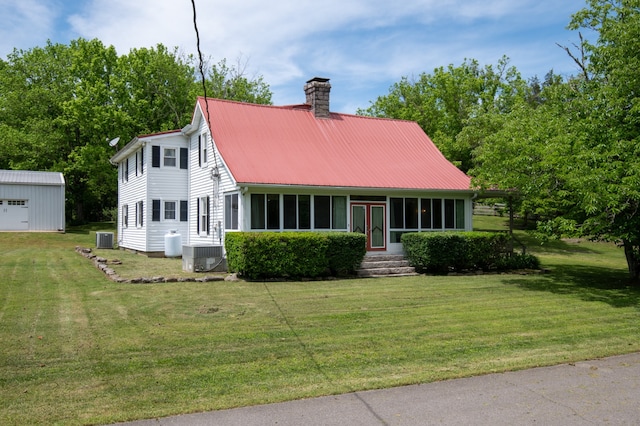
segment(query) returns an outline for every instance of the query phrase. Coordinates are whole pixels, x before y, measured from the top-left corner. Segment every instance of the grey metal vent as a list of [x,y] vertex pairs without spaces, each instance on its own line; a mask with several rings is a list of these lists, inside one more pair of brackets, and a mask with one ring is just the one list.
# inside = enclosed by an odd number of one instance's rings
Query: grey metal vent
[[191,272],[206,272],[222,268],[226,269],[226,264],[223,263],[223,246],[199,246],[183,245],[182,250],[182,256],[183,270]]
[[96,248],[101,249],[113,249],[114,241],[114,236],[113,232],[96,232]]

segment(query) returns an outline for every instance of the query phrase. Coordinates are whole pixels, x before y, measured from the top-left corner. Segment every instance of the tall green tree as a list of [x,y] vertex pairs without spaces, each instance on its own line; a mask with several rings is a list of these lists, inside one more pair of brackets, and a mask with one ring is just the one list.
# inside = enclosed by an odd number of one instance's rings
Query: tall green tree
[[[205,94],[202,85],[195,73],[194,58],[159,45],[154,48],[133,49],[126,55],[118,56],[113,46],[106,46],[98,40],[77,39],[67,45],[48,42],[46,46],[14,51],[4,60],[0,60],[0,168],[59,171],[64,173],[67,183],[67,207],[68,219],[79,221],[103,219],[103,211],[116,205],[117,171],[108,161],[114,151],[107,141],[117,136],[128,141],[136,135],[180,128],[190,123],[196,96]],[[209,95],[249,102],[270,103],[271,93],[262,77],[248,78],[241,69],[227,66],[223,60],[207,74],[206,85],[211,88]]]
[[510,67],[508,58],[503,57],[496,66],[488,65],[483,67],[475,60],[465,60],[461,65],[436,68],[431,74],[423,73],[415,79],[404,77],[390,88],[388,95],[378,97],[369,108],[358,110],[359,114],[416,121],[431,138],[447,158],[464,171],[469,170],[473,165],[472,153],[474,146],[466,144],[469,140],[458,140],[457,136],[462,130],[470,118],[489,111],[508,112],[518,99],[526,96],[529,90],[527,84],[514,67]]
[[563,84],[555,85],[542,90],[546,101],[540,106],[522,105],[502,119],[491,135],[485,135],[486,142],[475,153],[477,166],[472,172],[477,183],[484,186],[499,185],[504,188],[518,188],[533,209],[547,219],[541,227],[550,232],[578,232],[584,235],[618,242],[623,246],[630,275],[636,282],[640,277],[640,19],[640,6],[638,0],[589,0],[586,8],[574,15],[570,25],[572,29],[586,28],[598,33],[597,41],[591,44],[583,40],[584,62],[582,73]]

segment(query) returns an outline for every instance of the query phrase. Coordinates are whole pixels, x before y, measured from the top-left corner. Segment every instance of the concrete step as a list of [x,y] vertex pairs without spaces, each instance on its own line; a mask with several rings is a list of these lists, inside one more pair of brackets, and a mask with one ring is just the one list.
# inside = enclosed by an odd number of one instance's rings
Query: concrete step
[[396,260],[378,261],[380,260],[372,261],[368,261],[366,260],[361,263],[360,267],[361,269],[384,268],[402,267],[409,266],[409,261],[405,260]]
[[392,276],[398,276],[417,275],[415,272],[415,268],[408,266],[403,267],[393,267],[381,268],[359,269],[357,272],[358,276],[363,277],[369,277]]
[[365,256],[357,272],[358,276],[363,277],[379,277],[398,276],[417,275],[414,268],[409,265],[409,261],[405,259],[403,255],[369,255],[371,254]]

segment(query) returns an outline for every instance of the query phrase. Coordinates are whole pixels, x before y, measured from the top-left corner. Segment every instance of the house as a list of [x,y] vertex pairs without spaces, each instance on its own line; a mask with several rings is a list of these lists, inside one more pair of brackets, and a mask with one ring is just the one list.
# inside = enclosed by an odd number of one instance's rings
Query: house
[[63,175],[57,172],[50,172],[15,170],[0,170],[0,231],[42,231],[65,232],[65,181]]
[[164,253],[165,235],[172,230],[183,236],[188,234],[188,166],[189,160],[188,141],[181,130],[136,137],[111,158],[112,164],[119,164],[118,185],[118,210],[117,231],[119,247],[146,253]]
[[[191,123],[179,131],[136,138],[110,159],[119,166],[119,246],[144,251],[162,250],[162,235],[167,229],[181,225],[182,243],[191,246],[223,246],[225,233],[241,231],[351,231],[368,234],[367,249],[373,252],[402,253],[400,238],[404,232],[472,229],[472,199],[475,193],[470,188],[470,179],[445,158],[417,123],[330,112],[330,85],[328,79],[314,78],[304,86],[306,102],[300,105],[284,106],[269,106],[214,99],[198,98]],[[153,171],[143,159],[149,157],[149,149],[155,149],[161,159],[159,168]],[[132,177],[133,163],[139,163],[141,176]],[[136,206],[140,219],[131,220],[132,206]],[[177,158],[165,164],[166,149]],[[182,152],[189,158],[182,170],[183,159]]]

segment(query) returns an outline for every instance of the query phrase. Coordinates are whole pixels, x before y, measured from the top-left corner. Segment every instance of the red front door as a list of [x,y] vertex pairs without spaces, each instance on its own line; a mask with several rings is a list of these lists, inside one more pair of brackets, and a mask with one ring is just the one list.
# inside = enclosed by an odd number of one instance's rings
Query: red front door
[[386,224],[385,204],[363,203],[351,203],[351,231],[363,233],[367,236],[367,251],[382,251],[386,250]]

